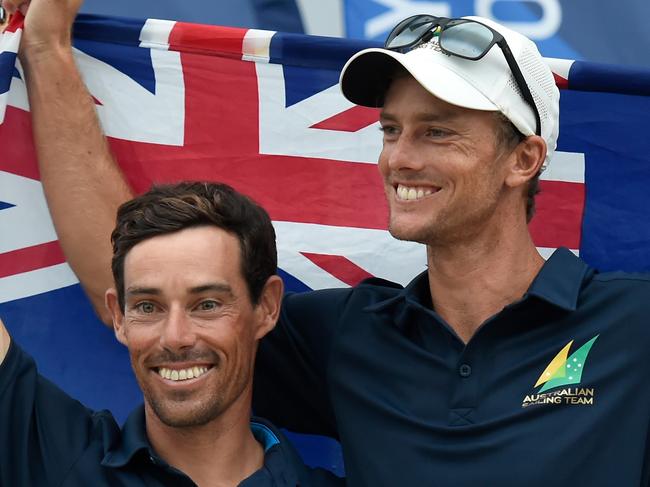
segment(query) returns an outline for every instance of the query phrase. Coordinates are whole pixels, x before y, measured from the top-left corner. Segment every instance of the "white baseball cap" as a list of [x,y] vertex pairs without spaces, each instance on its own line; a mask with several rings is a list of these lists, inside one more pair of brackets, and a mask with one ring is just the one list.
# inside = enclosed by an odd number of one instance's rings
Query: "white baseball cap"
[[[340,77],[340,84],[343,95],[354,104],[371,107],[381,107],[397,66],[401,65],[429,92],[448,103],[470,109],[502,112],[525,137],[536,133],[536,118],[533,110],[523,97],[504,55],[496,44],[480,60],[468,60],[442,52],[437,37],[433,39],[403,54],[392,50],[376,48],[362,50],[350,58],[343,68]],[[547,155],[542,168],[548,164],[555,150],[559,128],[559,92],[552,73],[533,42],[524,36],[489,19],[478,17],[463,17],[489,26],[504,37],[522,73],[531,93],[540,116],[540,133],[547,146]]]

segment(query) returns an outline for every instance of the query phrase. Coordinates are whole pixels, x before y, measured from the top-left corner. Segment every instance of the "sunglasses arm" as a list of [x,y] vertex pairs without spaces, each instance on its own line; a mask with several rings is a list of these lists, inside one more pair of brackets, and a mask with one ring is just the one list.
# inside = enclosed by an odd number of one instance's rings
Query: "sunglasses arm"
[[534,113],[536,122],[535,135],[541,135],[541,122],[538,110],[526,81],[507,43],[503,37],[497,41],[497,45],[501,48],[508,65],[522,91],[522,95],[526,102],[528,102]]

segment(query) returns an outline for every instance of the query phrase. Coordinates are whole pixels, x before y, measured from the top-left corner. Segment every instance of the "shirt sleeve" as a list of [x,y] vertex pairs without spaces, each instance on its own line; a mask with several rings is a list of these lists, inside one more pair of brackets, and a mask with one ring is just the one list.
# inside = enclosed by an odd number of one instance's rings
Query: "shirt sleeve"
[[12,340],[8,353],[0,368],[0,453],[0,486],[59,485],[65,475],[88,444],[92,425],[91,412],[78,402],[64,393],[56,386],[38,374],[34,360]]
[[258,353],[255,370],[253,407],[255,414],[267,418],[277,425],[296,432],[322,435],[338,438],[333,410],[329,396],[328,372],[330,355],[338,325],[338,315],[350,292],[345,289],[335,289],[285,295],[280,318],[275,329],[262,340]]

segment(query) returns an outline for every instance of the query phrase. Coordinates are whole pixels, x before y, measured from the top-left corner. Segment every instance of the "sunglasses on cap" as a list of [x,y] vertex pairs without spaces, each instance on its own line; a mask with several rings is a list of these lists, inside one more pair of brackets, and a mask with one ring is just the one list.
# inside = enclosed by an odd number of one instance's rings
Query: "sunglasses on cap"
[[519,67],[503,35],[487,25],[471,19],[437,17],[424,14],[420,14],[408,18],[402,21],[390,32],[385,43],[384,47],[390,50],[405,53],[429,41],[437,36],[440,49],[445,54],[469,60],[479,60],[486,55],[494,45],[498,45],[502,52],[524,99],[534,111],[536,123],[536,134],[541,135],[540,115],[531,92]]

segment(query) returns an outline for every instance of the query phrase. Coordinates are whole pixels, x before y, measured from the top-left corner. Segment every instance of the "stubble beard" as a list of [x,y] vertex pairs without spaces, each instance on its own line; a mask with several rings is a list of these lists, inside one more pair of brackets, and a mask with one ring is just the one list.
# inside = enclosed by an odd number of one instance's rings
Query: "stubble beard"
[[408,225],[400,221],[400,216],[395,217],[393,211],[389,209],[390,212],[388,229],[390,234],[395,238],[399,240],[418,243],[426,245],[442,245],[446,243],[451,243],[453,234],[458,233],[453,230],[453,224],[450,224],[450,220],[446,218],[444,212],[437,215],[430,215],[427,220],[417,225]]
[[[214,395],[203,400],[194,400],[190,398],[186,399],[180,396],[173,398],[173,402],[166,398],[162,398],[147,391],[143,391],[146,400],[154,413],[162,423],[169,427],[180,428],[187,428],[203,426],[217,418],[223,413],[225,400],[223,391],[219,391]],[[197,402],[190,405],[190,401]]]
[[[239,365],[234,368],[235,373],[229,376],[225,370],[213,370],[209,373],[216,374],[222,374],[216,383],[212,382],[204,389],[197,391],[181,391],[168,395],[155,391],[153,387],[149,387],[146,380],[136,377],[143,393],[145,400],[159,420],[168,427],[181,428],[201,427],[217,419],[242,395],[252,379],[252,365],[248,367]],[[213,367],[218,369],[226,364],[220,363]]]
[[497,202],[497,194],[486,196],[482,207],[468,206],[451,209],[447,208],[440,210],[436,215],[432,215],[419,225],[410,227],[400,222],[398,217],[394,218],[392,208],[390,211],[388,228],[391,235],[398,240],[414,242],[426,245],[430,247],[447,247],[471,241],[481,230],[490,219],[495,210]]

